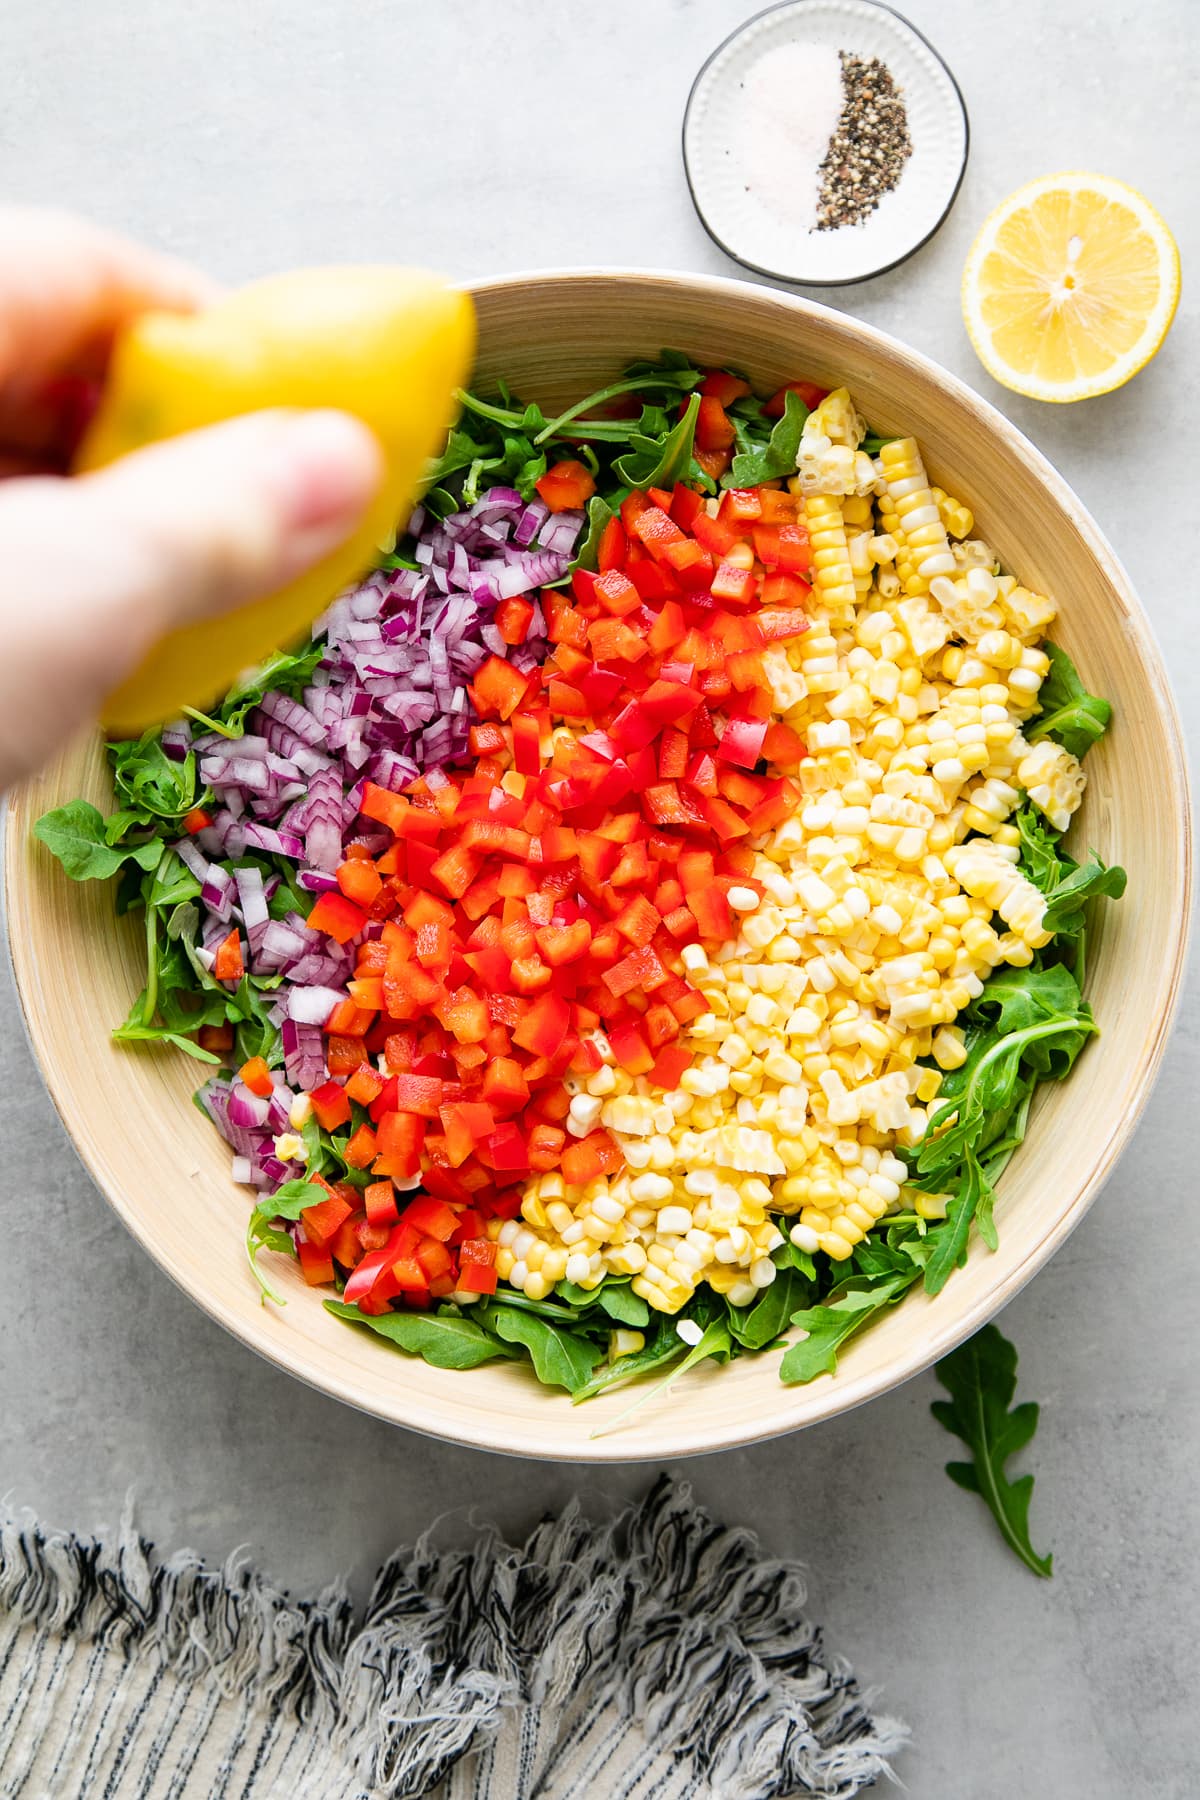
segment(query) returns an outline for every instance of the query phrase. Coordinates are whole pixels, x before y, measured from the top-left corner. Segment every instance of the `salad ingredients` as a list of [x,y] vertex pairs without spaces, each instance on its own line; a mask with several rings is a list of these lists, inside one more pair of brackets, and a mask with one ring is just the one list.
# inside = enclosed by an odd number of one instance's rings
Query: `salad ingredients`
[[167,1040],[222,1068],[199,1098],[234,1149],[234,1174],[259,1191],[246,1236],[252,1267],[289,1254],[336,1312],[445,1367],[515,1357],[574,1398],[783,1344],[786,1382],[832,1370],[841,1343],[921,1281],[935,1293],[965,1255],[972,1229],[995,1246],[994,1183],[1023,1136],[1036,1081],[1064,1078],[1096,1028],[1083,998],[1087,901],[1123,890],[1124,873],[1061,850],[1084,783],[1079,761],[1108,721],[1060,649],[1039,647],[1054,606],[1002,573],[964,505],[930,484],[915,442],[871,437],[847,393],[795,380],[763,402],[740,376],[665,353],[552,419],[510,396],[468,396],[407,533],[375,573],[329,606],[311,646],[276,657],[213,710],[111,747],[118,809],[106,820],[80,802],[40,821],[38,832],[79,878],[120,875],[119,905],[145,913],[147,982],[118,1038]]
[[256,282],[195,315],[147,312],[125,329],[116,342],[100,404],[80,448],[77,467],[93,470],[140,446],[264,407],[332,407],[354,413],[372,428],[384,451],[385,473],[378,494],[353,534],[336,551],[277,593],[221,618],[182,628],[156,646],[106,703],[105,721],[115,732],[134,733],[171,717],[185,703],[207,704],[246,668],[308,627],[333,589],[372,565],[411,503],[424,465],[443,439],[452,411],[452,394],[469,369],[476,337],[471,299],[424,272],[385,267],[301,270]]
[[986,220],[967,258],[962,285],[963,314],[974,348],[991,375],[1008,388],[1043,401],[1068,402],[1107,393],[1127,382],[1157,353],[1173,321],[1181,284],[1179,253],[1169,228],[1154,207],[1136,190],[1109,177],[1071,171],[1030,182],[1003,201]]
[[995,1325],[988,1325],[936,1365],[936,1375],[951,1399],[931,1403],[932,1415],[945,1429],[961,1438],[971,1452],[971,1461],[947,1463],[945,1471],[958,1486],[981,1497],[993,1515],[1007,1544],[1034,1574],[1048,1578],[1052,1572],[1052,1555],[1038,1555],[1031,1542],[1027,1517],[1034,1484],[1031,1473],[1010,1482],[1004,1469],[1009,1459],[1030,1442],[1037,1428],[1039,1409],[1035,1402],[1011,1406],[1016,1388],[1017,1352]]

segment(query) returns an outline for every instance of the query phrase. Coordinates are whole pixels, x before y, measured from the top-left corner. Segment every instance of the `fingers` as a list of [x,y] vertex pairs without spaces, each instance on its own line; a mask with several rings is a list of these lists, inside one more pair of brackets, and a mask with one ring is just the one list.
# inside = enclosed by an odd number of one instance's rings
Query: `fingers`
[[65,212],[30,208],[0,208],[0,392],[11,385],[26,393],[47,377],[86,361],[89,350],[104,349],[116,329],[150,307],[188,311],[211,301],[220,291],[212,281],[183,262],[137,244]]
[[383,470],[378,445],[368,429],[345,414],[272,412],[252,415],[145,449],[95,474],[72,480],[16,480],[0,485],[0,626],[6,649],[0,668],[0,783],[5,784],[36,766],[65,733],[94,714],[106,694],[136,666],[151,643],[173,627],[232,608],[278,588],[349,536],[377,488]]

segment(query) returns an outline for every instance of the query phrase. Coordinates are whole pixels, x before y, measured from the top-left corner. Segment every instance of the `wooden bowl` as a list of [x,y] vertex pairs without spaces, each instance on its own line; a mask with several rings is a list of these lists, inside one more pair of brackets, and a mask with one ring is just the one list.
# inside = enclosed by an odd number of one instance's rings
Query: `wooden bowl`
[[509,278],[479,285],[480,383],[504,375],[517,393],[556,409],[610,379],[624,362],[678,346],[703,364],[736,365],[767,391],[793,375],[848,386],[875,428],[915,434],[934,478],[972,506],[982,534],[1021,580],[1058,598],[1062,615],[1054,630],[1091,689],[1112,699],[1116,723],[1088,760],[1088,793],[1074,837],[1130,871],[1127,898],[1102,905],[1088,952],[1088,995],[1103,1030],[1068,1083],[1042,1090],[1027,1140],[999,1185],[997,1253],[974,1244],[968,1264],[933,1302],[917,1292],[846,1347],[836,1375],[797,1389],[779,1383],[777,1354],[745,1357],[727,1368],[701,1366],[611,1436],[591,1436],[630,1404],[629,1390],[577,1407],[507,1363],[462,1374],[435,1370],[332,1318],[295,1272],[270,1259],[286,1307],[262,1306],[242,1254],[249,1196],[229,1178],[230,1151],[189,1101],[197,1068],[174,1051],[119,1049],[108,1037],[142,985],[138,924],[116,918],[111,884],[72,884],[29,830],[39,813],[81,794],[107,807],[110,790],[98,739],[76,742],[11,801],[6,879],[11,951],[30,1036],[58,1110],[90,1172],[130,1230],[185,1291],[243,1342],[315,1387],[398,1424],[468,1444],[546,1458],[599,1461],[666,1458],[749,1443],[834,1415],[896,1386],[974,1332],[1040,1268],[1084,1215],[1136,1123],[1159,1064],[1180,985],[1190,885],[1189,817],[1181,733],[1151,629],[1112,550],[1057,473],[1003,417],[940,368],[873,329],[817,305],[737,281],[602,271]]

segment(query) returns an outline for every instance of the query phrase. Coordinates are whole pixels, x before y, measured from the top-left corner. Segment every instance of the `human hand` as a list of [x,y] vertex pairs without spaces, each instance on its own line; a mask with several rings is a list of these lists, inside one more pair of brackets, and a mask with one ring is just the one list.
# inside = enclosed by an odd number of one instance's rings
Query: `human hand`
[[324,556],[349,534],[377,487],[382,471],[378,446],[365,426],[343,413],[271,411],[250,415],[141,450],[94,474],[66,477],[86,388],[102,377],[114,332],[149,307],[188,311],[216,297],[214,285],[190,267],[60,212],[0,208],[0,791],[40,764],[59,740],[95,713],[105,696],[136,666],[152,643],[173,627],[223,612],[273,590]]

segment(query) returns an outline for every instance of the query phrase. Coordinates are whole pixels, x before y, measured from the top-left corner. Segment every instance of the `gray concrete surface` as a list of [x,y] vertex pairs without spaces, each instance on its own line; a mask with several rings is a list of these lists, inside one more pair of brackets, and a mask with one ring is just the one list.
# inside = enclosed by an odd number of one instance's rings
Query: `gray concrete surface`
[[[917,1736],[899,1768],[914,1799],[1183,1800],[1200,1792],[1192,1708],[1197,1688],[1198,1403],[1196,1157],[1189,1137],[1200,1080],[1200,999],[1194,979],[1160,1084],[1130,1149],[1083,1227],[1003,1319],[1021,1349],[1021,1394],[1042,1401],[1033,1534],[1057,1553],[1055,1580],[1039,1584],[1008,1556],[979,1507],[940,1472],[949,1442],[929,1417],[930,1376],[848,1417],[772,1445],[676,1466],[710,1507],[810,1565],[813,1613]],[[232,279],[307,260],[390,257],[437,264],[461,276],[550,264],[631,263],[735,273],[694,219],[679,164],[679,123],[691,76],[750,0],[608,0],[593,9],[549,1],[209,0],[8,0],[0,10],[0,187],[7,196],[72,205],[170,246]],[[360,1573],[447,1508],[478,1506],[514,1532],[579,1490],[592,1501],[642,1492],[653,1472],[642,1467],[583,1478],[569,1466],[523,1465],[423,1441],[354,1414],[261,1364],[197,1311],[128,1239],[76,1161],[41,1087],[6,992],[0,1029],[2,1490],[54,1523],[83,1527],[114,1518],[131,1483],[144,1526],[161,1541],[219,1554],[241,1541],[279,1580],[305,1589],[346,1568]],[[1190,0],[904,1],[958,75],[972,119],[972,159],[956,209],[940,235],[904,268],[831,301],[898,334],[966,377],[1035,438],[1099,517],[1141,588],[1193,730],[1200,705],[1195,602],[1195,299],[1187,293],[1170,341],[1153,366],[1119,395],[1073,408],[1038,407],[995,388],[976,363],[960,323],[957,286],[967,245],[985,212],[1020,181],[1056,168],[1096,167],[1142,187],[1177,229],[1186,263],[1196,250],[1196,31]]]

